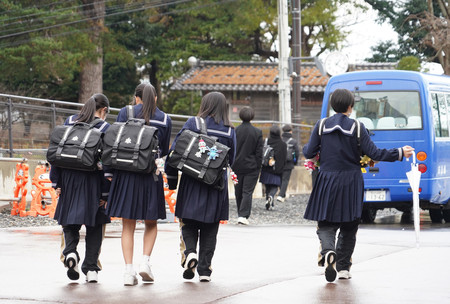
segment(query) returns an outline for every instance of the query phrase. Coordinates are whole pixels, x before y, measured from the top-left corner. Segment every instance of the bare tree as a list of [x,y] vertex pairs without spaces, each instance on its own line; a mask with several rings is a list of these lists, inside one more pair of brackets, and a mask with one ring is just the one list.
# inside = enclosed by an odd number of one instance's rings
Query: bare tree
[[435,51],[435,55],[430,60],[438,59],[446,75],[450,75],[450,18],[449,20],[450,10],[445,0],[435,0],[440,8],[441,14],[440,16],[436,16],[433,8],[433,0],[427,0],[428,10],[420,14],[409,17],[419,20],[420,24],[420,30],[425,30],[427,33],[423,40],[424,45],[430,47]]
[[91,29],[90,34],[90,39],[96,46],[96,55],[92,58],[87,58],[81,62],[80,83],[80,87],[78,99],[79,103],[85,103],[94,93],[103,93],[103,49],[100,36],[104,28],[105,2],[104,0],[82,0],[83,4],[82,12],[84,16],[90,19],[88,22]]

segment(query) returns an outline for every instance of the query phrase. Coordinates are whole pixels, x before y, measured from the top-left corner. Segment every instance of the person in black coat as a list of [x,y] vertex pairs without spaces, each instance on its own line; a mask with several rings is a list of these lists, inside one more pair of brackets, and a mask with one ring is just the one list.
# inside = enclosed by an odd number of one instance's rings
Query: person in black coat
[[238,182],[235,186],[235,192],[238,215],[238,224],[248,225],[249,223],[248,218],[250,217],[252,205],[252,197],[259,175],[262,162],[263,139],[261,130],[253,126],[250,122],[254,118],[255,112],[251,107],[246,106],[241,109],[239,113],[239,116],[243,121],[241,125],[236,128],[236,157],[232,167],[237,176]]
[[[68,269],[67,274],[70,280],[79,280],[78,264],[81,259],[76,249],[80,239],[81,224],[86,226],[85,247],[85,257],[81,269],[86,276],[86,281],[94,283],[98,281],[98,273],[101,269],[101,265],[98,259],[104,235],[106,223],[110,223],[110,219],[106,214],[105,205],[108,198],[110,183],[105,176],[104,170],[100,168],[95,171],[83,171],[52,166],[50,173],[50,178],[53,188],[60,194],[54,217],[63,228],[61,260]],[[91,123],[96,117],[102,119],[94,127],[104,133],[110,125],[104,120],[109,110],[109,102],[106,96],[102,94],[94,94],[85,104],[79,114],[73,115],[66,119],[65,125],[72,125],[77,122]]]
[[[196,267],[201,282],[210,282],[212,271],[211,265],[217,242],[217,237],[220,221],[228,219],[229,212],[228,181],[226,172],[224,172],[224,188],[220,190],[201,181],[193,178],[186,174],[182,174],[178,189],[175,215],[180,219],[181,241],[180,247],[181,255],[181,265],[184,269],[183,279],[194,279]],[[229,147],[228,155],[230,166],[234,162],[236,142],[235,129],[231,124],[228,117],[227,105],[225,96],[219,92],[211,92],[203,96],[199,111],[198,116],[204,119],[208,135],[217,137],[219,142]],[[181,133],[186,129],[200,134],[200,126],[194,116],[187,120],[172,144],[171,151],[174,150]],[[178,170],[166,164],[166,171],[169,185],[169,189],[176,189],[178,180]],[[198,153],[206,153],[199,148]],[[199,242],[199,250],[196,249]]]
[[[323,125],[322,135],[319,135],[320,121],[316,123],[308,143],[303,148],[304,157],[311,159],[320,153],[320,169],[312,190],[304,216],[306,219],[313,220],[318,222],[317,234],[322,248],[319,254],[319,266],[325,266],[325,276],[327,281],[332,282],[338,275],[340,279],[351,279],[350,268],[352,264],[351,259],[356,243],[356,235],[361,217],[364,192],[364,181],[361,170],[360,155],[366,155],[375,161],[400,161],[405,157],[410,157],[414,149],[409,146],[391,149],[378,149],[371,139],[364,125],[360,125],[360,145],[358,149],[358,143],[356,121],[348,117],[352,112],[354,101],[353,94],[347,89],[337,89],[332,93],[330,103],[336,114],[326,119]],[[336,231],[340,230],[338,239],[336,244]]]
[[281,184],[281,178],[285,164],[286,160],[287,152],[287,146],[285,142],[281,139],[281,131],[279,127],[274,125],[270,128],[270,132],[269,137],[267,140],[267,144],[273,148],[274,152],[274,159],[271,161],[269,166],[263,166],[261,170],[260,182],[265,185],[266,201],[266,206],[265,204],[267,210],[274,210],[274,197],[278,190],[278,188]]
[[286,163],[283,170],[280,190],[277,197],[277,201],[284,202],[286,195],[287,187],[288,187],[292,171],[297,163],[300,151],[299,150],[299,146],[296,140],[292,138],[292,129],[291,125],[286,125],[281,129],[283,130],[282,137],[283,141],[287,144],[287,153],[288,151]]

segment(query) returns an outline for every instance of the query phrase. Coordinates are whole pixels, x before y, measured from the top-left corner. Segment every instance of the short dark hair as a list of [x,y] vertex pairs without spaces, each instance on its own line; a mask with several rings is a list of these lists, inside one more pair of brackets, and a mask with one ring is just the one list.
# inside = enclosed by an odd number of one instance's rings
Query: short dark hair
[[246,106],[240,110],[239,115],[240,119],[244,122],[248,122],[254,119],[255,113],[255,112],[252,107]]
[[281,131],[279,126],[275,125],[274,125],[270,128],[270,132],[269,133],[271,138],[280,138],[281,136]]
[[285,125],[282,127],[282,131],[285,132],[291,132],[292,130],[292,126],[290,125]]
[[349,90],[345,89],[337,89],[332,93],[330,102],[331,106],[336,113],[343,113],[347,112],[349,106],[353,108],[354,104],[354,97],[352,93]]

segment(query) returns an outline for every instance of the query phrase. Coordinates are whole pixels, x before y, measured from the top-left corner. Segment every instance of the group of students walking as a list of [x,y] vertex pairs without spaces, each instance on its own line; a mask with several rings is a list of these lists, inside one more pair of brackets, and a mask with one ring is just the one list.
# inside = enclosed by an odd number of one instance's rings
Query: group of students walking
[[[129,286],[138,284],[138,274],[144,282],[153,282],[155,278],[151,270],[150,259],[157,235],[157,220],[166,218],[164,191],[162,174],[140,173],[99,166],[97,171],[83,171],[52,166],[50,174],[52,185],[60,195],[54,217],[63,228],[61,259],[67,269],[67,276],[72,280],[78,280],[80,276],[79,268],[80,256],[77,250],[82,225],[86,226],[86,250],[81,270],[86,276],[86,282],[97,282],[101,267],[99,257],[106,224],[110,222],[110,217],[122,217],[122,232],[121,243],[125,267],[123,278],[124,285]],[[360,169],[356,170],[359,159],[352,139],[353,133],[349,131],[352,121],[347,115],[353,106],[351,95],[337,95],[339,107],[332,105],[337,114],[328,120],[322,136],[318,136],[318,125],[314,128],[310,141],[302,151],[308,159],[321,151],[321,170],[313,188],[305,217],[318,221],[318,233],[322,248],[319,264],[326,267],[326,278],[330,281],[336,277],[336,262],[339,270],[349,270],[362,203],[363,182]],[[288,181],[295,162],[288,158],[288,144],[293,144],[298,159],[298,144],[292,140],[291,127],[285,125],[283,136],[278,126],[271,127],[267,142],[274,150],[272,166],[262,167],[262,154],[264,143],[261,131],[249,123],[254,117],[254,110],[246,106],[239,112],[243,123],[235,129],[229,121],[226,97],[220,92],[211,92],[203,96],[198,116],[205,120],[208,135],[215,136],[219,142],[230,148],[228,157],[229,163],[237,175],[239,181],[235,189],[240,224],[248,224],[251,208],[252,195],[258,179],[266,186],[266,210],[273,209],[276,193],[281,185],[277,200],[284,201]],[[166,171],[169,189],[178,189],[175,215],[180,221],[180,248],[184,279],[193,279],[197,271],[200,282],[209,282],[212,274],[211,265],[216,246],[219,223],[229,218],[229,200],[227,186],[219,190],[183,173],[178,184],[178,170],[166,165]],[[156,92],[153,86],[147,83],[138,85],[135,90],[134,117],[145,120],[146,124],[156,128],[159,142],[158,158],[164,158],[173,150],[181,133],[185,130],[201,132],[194,117],[188,119],[169,147],[172,125],[170,117],[156,106]],[[85,104],[79,113],[66,119],[66,125],[82,122],[90,123],[96,119],[101,119],[94,127],[104,133],[110,125],[105,121],[109,108],[108,98],[102,94],[95,94]],[[376,148],[366,133],[361,139],[362,151],[375,160],[395,161],[411,155],[413,149],[409,146],[388,150]],[[144,221],[143,251],[138,271],[133,267],[134,245],[134,234],[137,220]],[[117,118],[117,122],[125,122],[128,118],[127,109],[122,107]],[[333,213],[334,208],[348,209],[345,205],[350,205],[350,212],[341,212],[342,217]],[[343,235],[339,239],[336,252],[334,236],[339,227]],[[345,182],[335,170],[346,170]],[[349,145],[345,150],[332,148],[343,144]],[[337,196],[336,191],[343,191],[344,195]],[[225,185],[227,185],[227,176],[224,172]]]

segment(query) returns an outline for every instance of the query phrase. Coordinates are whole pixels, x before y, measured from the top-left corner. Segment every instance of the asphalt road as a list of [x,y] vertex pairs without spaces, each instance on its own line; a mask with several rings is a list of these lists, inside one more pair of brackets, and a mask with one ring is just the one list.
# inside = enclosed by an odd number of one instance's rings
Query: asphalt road
[[[413,225],[400,224],[399,215],[376,220],[376,225],[361,225],[358,235],[357,245],[353,258],[352,279],[326,283],[322,269],[316,266],[318,243],[314,225],[288,225],[242,226],[228,224],[220,226],[217,249],[213,261],[212,282],[200,283],[197,276],[191,281],[184,281],[180,264],[178,224],[172,223],[159,224],[159,233],[151,261],[155,280],[154,284],[145,284],[140,281],[136,286],[123,286],[123,276],[124,266],[120,242],[120,226],[108,226],[100,258],[103,265],[98,284],[86,283],[83,274],[77,282],[70,281],[66,276],[66,271],[59,259],[60,227],[0,228],[0,303],[214,303],[229,304],[240,303],[450,303],[450,224],[431,224],[426,216],[422,217],[419,248],[417,248]],[[135,262],[137,268],[142,248],[142,225],[139,225],[135,237]],[[84,255],[84,240],[79,244],[80,254]]]

